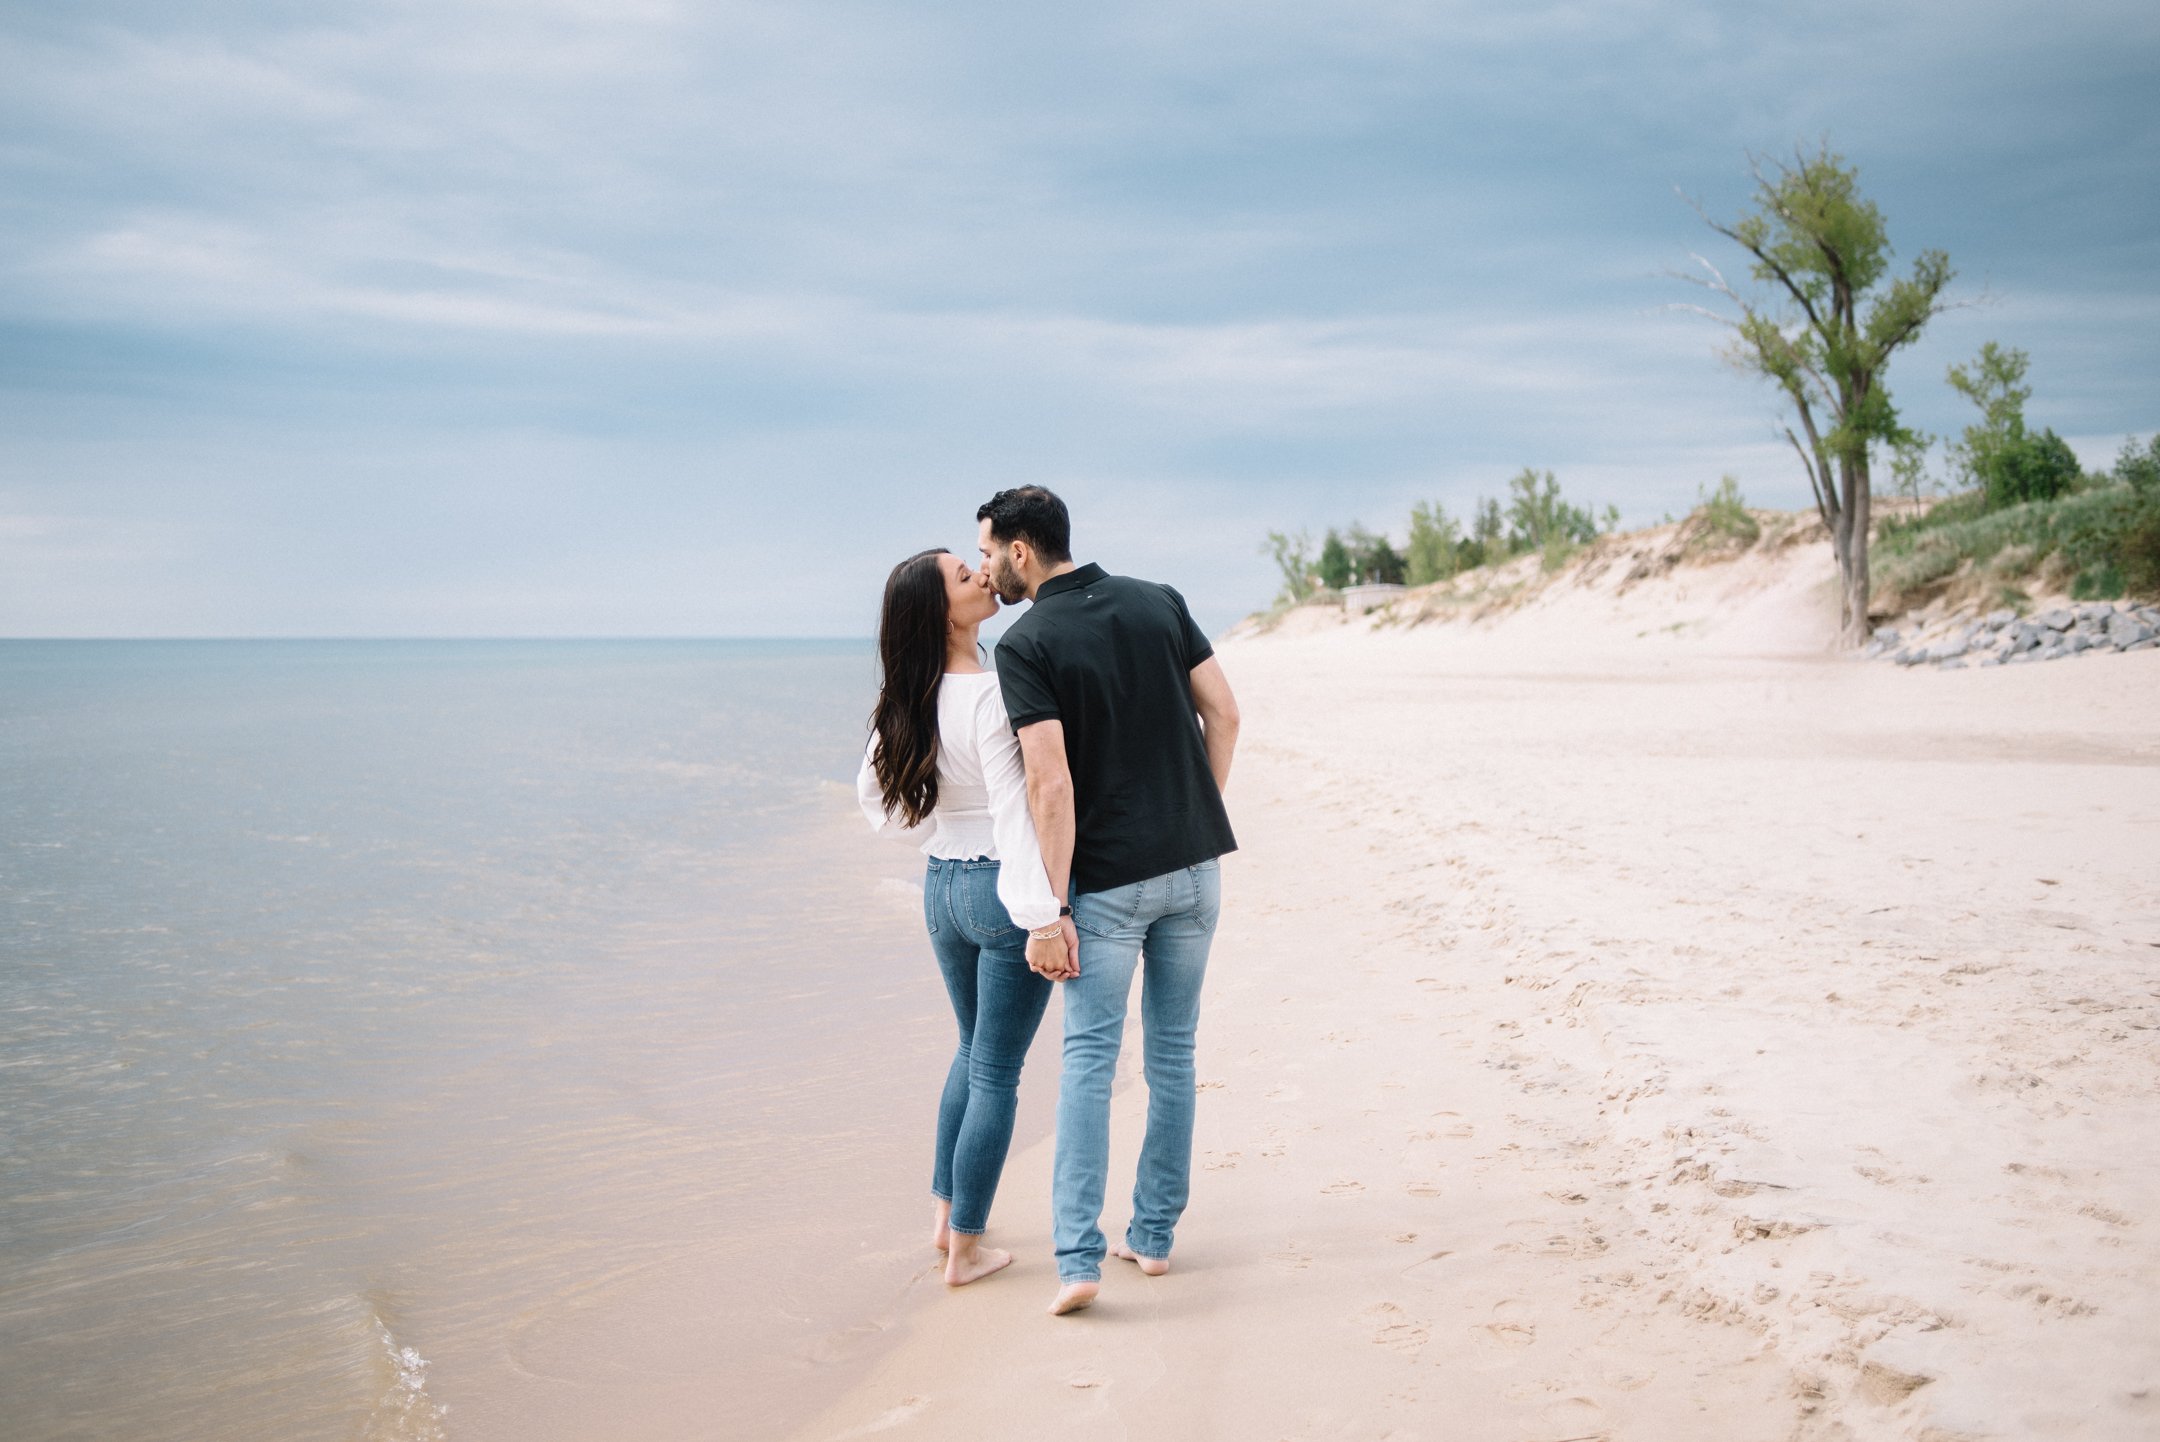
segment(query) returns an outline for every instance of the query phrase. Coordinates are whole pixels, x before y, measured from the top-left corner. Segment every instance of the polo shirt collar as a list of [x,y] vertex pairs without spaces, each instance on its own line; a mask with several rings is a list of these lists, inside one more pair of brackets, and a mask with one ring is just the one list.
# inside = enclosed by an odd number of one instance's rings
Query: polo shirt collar
[[1039,602],[1065,591],[1079,589],[1103,580],[1107,574],[1098,563],[1089,563],[1073,570],[1042,582],[1038,587],[1035,599]]

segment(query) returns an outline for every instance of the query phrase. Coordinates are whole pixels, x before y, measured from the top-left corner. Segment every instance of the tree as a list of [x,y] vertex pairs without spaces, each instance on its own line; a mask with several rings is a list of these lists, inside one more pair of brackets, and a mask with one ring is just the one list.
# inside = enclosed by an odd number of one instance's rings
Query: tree
[[1469,570],[1504,558],[1505,524],[1498,501],[1489,497],[1480,497],[1476,505],[1470,537],[1460,549],[1462,568]]
[[1317,570],[1321,583],[1329,589],[1340,590],[1351,584],[1352,570],[1352,558],[1340,534],[1332,528],[1325,535],[1317,563]]
[[1407,584],[1414,586],[1424,585],[1454,575],[1458,568],[1459,525],[1440,504],[1419,502],[1412,509],[1405,556]]
[[1508,483],[1512,494],[1508,507],[1509,549],[1514,552],[1563,548],[1585,543],[1597,537],[1597,522],[1587,510],[1563,501],[1552,471],[1541,474],[1528,466]]
[[1307,599],[1316,588],[1311,553],[1312,543],[1308,532],[1301,531],[1294,536],[1271,531],[1261,549],[1263,554],[1268,554],[1277,566],[1284,582],[1277,599],[1282,604],[1295,605]]
[[1891,248],[1879,209],[1859,196],[1856,171],[1824,146],[1811,156],[1797,150],[1792,164],[1753,162],[1756,209],[1726,224],[1697,209],[1711,229],[1746,250],[1764,299],[1740,295],[1708,260],[1697,257],[1708,278],[1692,278],[1737,308],[1738,315],[1703,310],[1735,333],[1725,356],[1738,368],[1773,381],[1795,413],[1799,431],[1785,424],[1784,434],[1802,463],[1831,538],[1841,578],[1841,632],[1848,645],[1867,638],[1871,447],[1906,439],[1883,377],[1893,353],[1917,340],[1927,322],[1946,308],[1941,296],[1954,274],[1944,251],[1923,251],[1906,278],[1889,277]]
[[1353,524],[1341,538],[1349,561],[1350,584],[1402,583],[1406,567],[1401,557],[1392,547],[1384,535],[1369,531],[1360,524]]
[[2015,348],[2005,350],[1989,340],[1970,364],[1950,367],[1946,376],[1951,387],[1981,409],[1982,421],[1965,429],[1961,441],[1952,448],[1953,463],[1983,492],[1989,510],[2029,501],[2052,499],[2069,488],[2082,470],[2071,448],[2049,428],[2036,437],[2027,431],[2023,409],[2033,390],[2023,382],[2030,364],[2026,352]]

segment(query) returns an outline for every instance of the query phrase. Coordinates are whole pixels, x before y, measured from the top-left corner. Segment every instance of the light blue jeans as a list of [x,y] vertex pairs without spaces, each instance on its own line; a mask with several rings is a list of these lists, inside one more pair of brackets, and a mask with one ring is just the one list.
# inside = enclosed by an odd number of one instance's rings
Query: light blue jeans
[[1194,1054],[1201,990],[1220,907],[1219,865],[1211,861],[1074,900],[1074,920],[1080,934],[1079,977],[1063,983],[1065,1028],[1054,1169],[1053,1228],[1060,1281],[1098,1280],[1107,1243],[1099,1225],[1107,1183],[1111,1089],[1135,970],[1141,968],[1144,1074],[1149,1096],[1147,1127],[1138,1163],[1127,1246],[1144,1257],[1168,1257],[1188,1195],[1195,1099]]
[[1026,932],[1013,923],[996,894],[997,860],[931,860],[924,882],[925,921],[958,1026],[958,1045],[946,1079],[938,1111],[932,1184],[932,1194],[951,1203],[950,1230],[971,1235],[984,1232],[1014,1129],[1018,1084],[1025,1058],[1046,1007],[1052,983],[1027,967]]

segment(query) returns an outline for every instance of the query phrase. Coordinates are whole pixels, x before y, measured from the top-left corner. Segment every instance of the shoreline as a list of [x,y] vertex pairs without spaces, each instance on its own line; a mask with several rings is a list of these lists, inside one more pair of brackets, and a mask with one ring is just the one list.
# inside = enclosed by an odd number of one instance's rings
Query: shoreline
[[[1203,1018],[1193,1201],[1168,1278],[1110,1263],[1096,1308],[1049,1320],[1048,1141],[1014,1152],[992,1228],[1018,1259],[1009,1273],[954,1293],[916,1287],[888,1352],[795,1437],[1126,1437],[1927,1438],[2143,1436],[2160,1413],[2160,1168],[2156,891],[2148,859],[2160,810],[2160,659],[1925,677],[1831,657],[1806,643],[1808,587],[1780,587],[1785,606],[1724,606],[1696,582],[1705,623],[1694,635],[1637,637],[1632,617],[1566,618],[1575,647],[1539,621],[1233,640],[1223,656],[1249,718],[1231,801],[1245,850],[1226,861],[1226,905]],[[1138,1136],[1143,1088],[1117,1097],[1110,1231]]]

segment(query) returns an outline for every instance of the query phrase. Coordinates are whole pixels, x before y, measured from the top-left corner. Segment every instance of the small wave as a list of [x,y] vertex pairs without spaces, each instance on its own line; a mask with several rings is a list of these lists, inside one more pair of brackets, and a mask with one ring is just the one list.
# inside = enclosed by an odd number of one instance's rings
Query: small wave
[[425,1389],[428,1363],[414,1348],[401,1345],[378,1315],[374,1320],[386,1382],[364,1434],[365,1442],[447,1442],[446,1417],[448,1407],[434,1402]]

